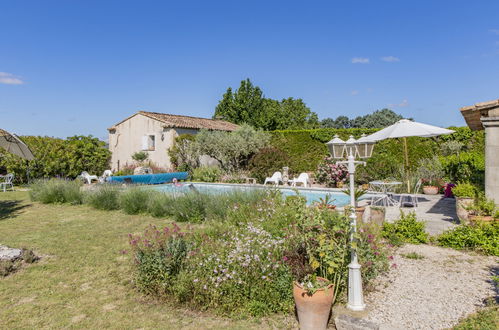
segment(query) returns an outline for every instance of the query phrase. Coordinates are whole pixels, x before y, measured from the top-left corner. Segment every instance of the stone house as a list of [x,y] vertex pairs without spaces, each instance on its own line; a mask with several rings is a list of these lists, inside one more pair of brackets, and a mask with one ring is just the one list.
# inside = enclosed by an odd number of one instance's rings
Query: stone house
[[113,171],[119,170],[128,164],[133,164],[132,154],[141,151],[146,151],[149,155],[148,159],[158,166],[165,168],[171,168],[172,166],[167,150],[174,145],[175,138],[182,134],[196,134],[202,129],[228,131],[235,131],[239,126],[229,122],[218,120],[187,116],[143,111],[140,111],[124,119],[108,129],[109,133],[109,149],[112,153],[111,162],[111,167]]
[[460,110],[468,126],[473,130],[485,130],[485,192],[487,197],[494,200],[499,206],[499,99],[480,103],[470,106],[462,107]]

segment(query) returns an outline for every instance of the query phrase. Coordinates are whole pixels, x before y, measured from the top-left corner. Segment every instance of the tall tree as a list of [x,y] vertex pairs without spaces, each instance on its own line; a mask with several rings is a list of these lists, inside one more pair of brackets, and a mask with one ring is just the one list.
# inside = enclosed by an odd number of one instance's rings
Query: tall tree
[[318,116],[308,108],[302,99],[287,98],[280,101],[275,100],[264,97],[262,90],[258,86],[254,86],[249,79],[241,81],[240,87],[235,92],[229,87],[217,106],[215,110],[214,118],[226,120],[238,124],[246,123],[254,127],[266,130],[289,129],[315,128],[319,126]]
[[229,87],[221,100],[215,109],[214,118],[220,119],[239,124],[246,123],[256,127],[256,123],[260,122],[263,119],[261,118],[264,108],[264,100],[263,93],[258,86],[254,86],[249,79],[241,81],[240,87],[234,93],[230,87]]
[[391,125],[404,117],[396,113],[389,109],[384,108],[376,111],[371,114],[369,114],[362,116],[358,116],[354,119],[350,119],[346,116],[339,116],[335,119],[330,118],[326,118],[321,121],[321,127],[326,128],[382,128]]

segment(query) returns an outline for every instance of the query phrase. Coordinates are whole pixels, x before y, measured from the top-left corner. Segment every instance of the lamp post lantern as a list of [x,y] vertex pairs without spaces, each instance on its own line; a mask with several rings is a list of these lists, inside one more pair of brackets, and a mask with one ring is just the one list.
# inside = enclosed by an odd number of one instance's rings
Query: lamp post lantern
[[[350,205],[351,209],[350,218],[351,227],[350,234],[350,239],[352,243],[355,239],[355,235],[357,228],[355,206],[356,206],[355,193],[355,187],[354,178],[356,165],[361,164],[365,165],[364,161],[355,161],[355,157],[363,158],[367,158],[371,157],[374,146],[374,142],[370,140],[364,134],[357,141],[351,135],[347,141],[341,140],[336,134],[333,139],[327,143],[328,147],[334,159],[343,159],[347,157],[347,161],[337,161],[337,164],[346,164],[348,169],[349,176],[350,198]],[[355,248],[351,248],[351,261],[349,265],[348,292],[348,301],[347,308],[356,311],[361,311],[365,309],[365,304],[363,300],[363,294],[361,272],[361,267],[358,261],[357,253]]]

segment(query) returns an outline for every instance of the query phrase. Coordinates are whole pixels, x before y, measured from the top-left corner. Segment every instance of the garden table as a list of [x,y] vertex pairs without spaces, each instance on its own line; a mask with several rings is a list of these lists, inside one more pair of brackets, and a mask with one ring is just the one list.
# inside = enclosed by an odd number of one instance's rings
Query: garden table
[[383,206],[394,206],[399,203],[393,197],[393,188],[398,185],[403,183],[399,181],[389,181],[379,180],[377,181],[373,181],[369,182],[374,191],[382,193],[382,195],[377,199],[375,201],[373,196],[372,206],[377,203],[381,201]]

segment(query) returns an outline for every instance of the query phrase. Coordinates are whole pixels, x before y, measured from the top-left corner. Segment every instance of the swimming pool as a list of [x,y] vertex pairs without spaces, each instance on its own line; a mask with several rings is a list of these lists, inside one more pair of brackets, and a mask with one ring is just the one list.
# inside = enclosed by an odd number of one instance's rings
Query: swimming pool
[[214,194],[221,194],[236,191],[249,191],[257,189],[279,189],[284,196],[293,196],[297,194],[296,191],[307,199],[307,205],[318,201],[328,195],[333,199],[332,204],[339,206],[349,205],[350,197],[342,192],[337,190],[320,188],[302,188],[292,189],[287,187],[259,186],[236,184],[225,184],[205,183],[185,182],[178,186],[171,184],[158,185],[150,188],[159,191],[169,193],[177,193],[181,194],[196,190],[200,192]]

